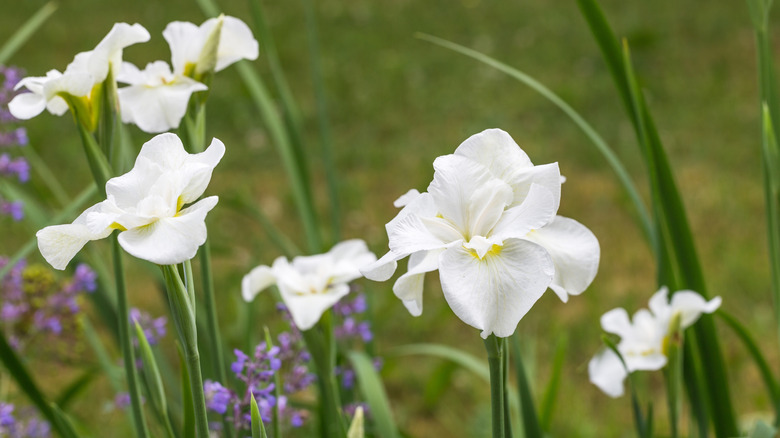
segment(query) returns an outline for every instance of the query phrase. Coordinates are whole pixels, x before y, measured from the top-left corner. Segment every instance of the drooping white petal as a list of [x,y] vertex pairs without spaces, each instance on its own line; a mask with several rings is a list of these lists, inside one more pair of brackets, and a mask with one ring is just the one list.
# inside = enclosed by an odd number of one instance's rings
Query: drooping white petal
[[[224,16],[217,53],[217,61],[215,69],[218,72],[238,61],[244,59],[253,60],[257,59],[259,52],[259,46],[257,41],[254,37],[250,28],[240,19],[230,16]],[[209,28],[207,24],[218,19],[209,19],[202,25],[203,31]]]
[[377,260],[376,256],[369,250],[365,242],[360,239],[353,239],[337,243],[327,254],[332,260],[333,270],[330,274],[332,283],[346,283],[362,277],[360,268],[369,265]]
[[549,252],[555,266],[555,277],[550,287],[565,303],[568,299],[568,295],[579,295],[591,284],[597,272],[600,258],[600,247],[597,239],[593,233],[586,227],[574,220],[557,215],[552,222],[545,226],[528,233],[525,238],[542,246]]
[[411,189],[394,201],[393,205],[397,208],[405,207],[407,205],[421,194],[417,189]]
[[134,123],[143,131],[151,133],[164,132],[178,127],[185,113],[192,93],[208,89],[205,85],[185,76],[174,76],[165,62],[158,61],[148,64],[143,72],[134,72],[132,64],[123,63],[123,72],[120,78],[131,85],[118,90],[121,111],[122,121],[126,123]]
[[431,251],[423,251],[411,254],[408,263],[408,271],[399,277],[393,286],[393,291],[396,296],[401,299],[404,305],[413,316],[420,316],[423,309],[423,286],[425,273],[438,269],[439,257],[443,250],[433,250]]
[[450,247],[441,254],[439,261],[440,277],[445,298],[456,315],[469,325],[482,330],[481,336],[485,338],[492,333],[499,337],[508,337],[514,332],[519,321],[541,296],[548,286],[554,275],[554,269],[551,258],[542,247],[534,243],[518,239],[508,239],[498,253],[489,253],[481,260],[463,247]]
[[424,220],[413,214],[407,216],[397,223],[393,230],[388,234],[389,238],[389,246],[391,250],[396,253],[402,253],[406,255],[416,252],[442,248],[452,241],[451,239],[442,239],[439,233],[435,232],[437,230],[443,233],[447,233],[457,238],[463,238],[460,234],[456,232],[452,233],[447,226],[440,221]]
[[248,302],[252,301],[258,293],[274,284],[276,282],[276,278],[271,267],[264,265],[256,267],[243,277],[242,282],[242,296],[245,301]]
[[460,155],[445,155],[437,158],[434,162],[434,179],[427,189],[434,201],[439,213],[448,220],[468,239],[473,235],[486,235],[499,219],[505,208],[512,200],[512,190],[507,184],[492,175],[484,165]]
[[397,268],[397,261],[407,256],[409,254],[397,253],[389,251],[375,262],[360,268],[360,272],[367,278],[374,281],[386,281],[392,276]]
[[177,216],[162,218],[147,226],[130,229],[119,234],[119,242],[123,249],[132,255],[159,265],[169,265],[181,263],[194,257],[199,247],[205,242],[207,235],[205,220],[206,214],[217,204],[218,196],[213,196],[205,198],[180,212]]
[[43,95],[30,92],[28,93],[23,93],[16,96],[9,102],[8,107],[9,110],[14,117],[21,120],[28,120],[38,115],[46,109],[47,101]]
[[98,44],[92,52],[89,58],[87,68],[94,78],[95,83],[103,82],[107,76],[109,69],[113,64],[115,71],[118,71],[122,61],[122,52],[124,48],[134,44],[148,41],[151,38],[149,32],[140,24],[115,23],[111,30]]
[[307,330],[313,327],[319,320],[323,313],[349,293],[349,286],[344,283],[334,285],[328,289],[326,293],[301,295],[293,293],[288,293],[280,284],[280,290],[282,298],[289,311],[296,326],[301,330]]
[[606,394],[613,398],[621,397],[624,393],[624,381],[628,374],[623,364],[615,352],[608,348],[604,348],[591,359],[588,365],[589,380]]
[[555,217],[555,201],[553,195],[543,186],[533,183],[528,195],[521,204],[505,210],[500,219],[491,232],[491,236],[498,239],[517,238],[524,238],[529,232],[543,228],[551,222]]
[[90,96],[94,83],[93,78],[89,73],[76,73],[67,73],[49,80],[43,86],[44,95],[48,101],[63,93],[78,97]]
[[87,217],[92,213],[100,210],[101,204],[99,203],[86,210],[70,224],[57,225],[46,227],[36,233],[39,250],[48,263],[56,269],[63,270],[76,254],[88,241],[106,238],[113,229],[107,228],[98,232],[91,231],[87,224]]
[[629,370],[634,371],[638,370],[649,371],[654,371],[662,369],[667,363],[667,357],[659,350],[653,351],[642,352],[641,354],[631,353],[624,353],[624,359]]

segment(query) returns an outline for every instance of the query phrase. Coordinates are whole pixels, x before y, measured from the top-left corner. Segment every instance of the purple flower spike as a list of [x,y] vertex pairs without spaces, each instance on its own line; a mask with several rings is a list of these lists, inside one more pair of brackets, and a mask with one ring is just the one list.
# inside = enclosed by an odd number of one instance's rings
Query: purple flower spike
[[239,349],[234,349],[234,353],[238,359],[231,364],[231,370],[234,374],[238,374],[242,373],[245,363],[248,358],[248,356]]
[[230,391],[217,382],[206,380],[204,383],[204,389],[206,401],[206,407],[210,410],[220,414],[225,414],[232,399],[232,395]]

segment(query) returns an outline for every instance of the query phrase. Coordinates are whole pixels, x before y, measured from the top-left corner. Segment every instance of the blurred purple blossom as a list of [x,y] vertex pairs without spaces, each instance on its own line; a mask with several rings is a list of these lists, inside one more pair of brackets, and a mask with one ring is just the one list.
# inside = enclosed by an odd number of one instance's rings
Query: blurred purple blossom
[[[37,339],[49,336],[66,337],[69,343],[73,341],[73,335],[78,332],[77,317],[81,310],[82,294],[96,290],[96,274],[86,265],[80,264],[72,277],[60,281],[48,268],[41,265],[29,265],[23,260],[12,267],[7,275],[0,282],[0,323],[11,341],[14,348],[20,350]],[[6,266],[8,259],[0,257],[0,268]],[[45,347],[58,345],[56,342],[39,344]],[[69,347],[68,351],[74,350]]]
[[[0,66],[0,76],[2,80],[0,88],[0,147],[26,146],[29,141],[25,128],[16,126],[17,120],[9,113],[8,104],[16,94],[14,87],[22,77],[22,73],[20,69],[13,67]],[[16,178],[21,183],[28,182],[30,174],[30,167],[27,161],[23,157],[13,158],[9,153],[5,153],[0,156],[0,176]],[[0,198],[0,215],[10,216],[16,221],[20,221],[23,217],[23,204],[17,200],[8,200]]]
[[[140,326],[147,340],[150,345],[156,345],[159,341],[167,332],[166,326],[167,322],[167,318],[163,316],[154,319],[149,313],[136,308],[131,308],[129,312],[129,317],[131,324],[138,323]],[[134,338],[133,342],[136,347],[138,346],[138,341]]]
[[33,409],[22,409],[14,415],[15,405],[0,401],[0,437],[15,438],[47,438],[51,436],[51,432],[49,423],[40,419]]

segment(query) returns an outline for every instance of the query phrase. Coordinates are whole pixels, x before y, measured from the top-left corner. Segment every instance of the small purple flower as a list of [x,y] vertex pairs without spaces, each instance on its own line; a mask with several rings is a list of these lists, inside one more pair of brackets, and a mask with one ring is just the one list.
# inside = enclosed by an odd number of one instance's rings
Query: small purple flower
[[231,370],[234,374],[238,374],[242,373],[245,363],[248,358],[248,356],[239,349],[234,349],[234,353],[238,359],[231,364]]
[[4,200],[0,197],[0,214],[11,216],[16,222],[21,221],[24,217],[23,203],[20,201],[15,201],[9,202]]
[[211,410],[220,414],[225,414],[233,397],[230,391],[217,382],[206,380],[204,383],[204,389],[206,400],[206,407]]
[[0,402],[0,430],[1,432],[3,427],[8,428],[15,424],[15,419],[13,415],[14,405],[2,402]]
[[131,404],[131,400],[129,392],[121,392],[116,395],[114,400],[114,404],[117,409],[122,410],[126,409]]

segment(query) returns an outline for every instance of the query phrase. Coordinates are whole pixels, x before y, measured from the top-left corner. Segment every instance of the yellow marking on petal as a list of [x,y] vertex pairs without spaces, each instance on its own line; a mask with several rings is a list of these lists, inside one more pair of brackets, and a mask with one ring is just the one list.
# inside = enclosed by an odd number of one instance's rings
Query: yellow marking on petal
[[127,231],[127,229],[125,227],[120,224],[116,222],[113,222],[110,226],[109,224],[109,228],[118,230],[123,231]]
[[493,244],[489,250],[485,254],[483,257],[480,257],[475,249],[468,248],[464,246],[462,247],[467,250],[475,259],[482,260],[490,256],[499,256],[502,251],[502,246],[497,244]]

